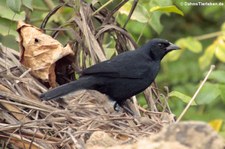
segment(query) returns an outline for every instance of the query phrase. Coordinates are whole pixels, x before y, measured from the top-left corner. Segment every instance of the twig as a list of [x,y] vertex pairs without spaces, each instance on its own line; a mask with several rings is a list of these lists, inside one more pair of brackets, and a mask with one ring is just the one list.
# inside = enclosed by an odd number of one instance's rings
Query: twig
[[92,17],[93,16],[104,8],[112,2],[114,1],[112,0],[110,0],[107,2],[94,12],[92,13]]
[[70,137],[74,143],[74,145],[75,145],[77,149],[82,149],[83,147],[79,144],[77,139],[75,138],[71,132],[72,130],[70,127],[67,132],[67,133]]
[[216,37],[222,35],[224,33],[225,33],[224,31],[217,31],[219,32],[215,32],[202,35],[198,36],[195,37],[195,39],[199,40],[203,40]]
[[110,20],[115,13],[127,2],[128,2],[128,0],[124,0],[120,2],[109,14],[106,15],[108,16],[106,16],[104,21],[103,24],[108,24]]
[[14,105],[23,107],[32,109],[40,111],[49,112],[49,110],[46,110],[38,107],[32,106],[26,104],[22,104],[17,102],[13,102],[5,100],[0,99],[0,103],[2,104],[3,103]]
[[[65,5],[66,4],[61,4],[59,5],[54,8],[54,4],[53,6],[48,6],[51,7],[52,7],[51,10],[47,15],[42,22],[41,26],[40,27],[41,29],[45,31],[46,30],[45,27],[47,23],[51,16],[55,14],[59,9]],[[49,1],[44,1],[47,2]]]
[[141,114],[138,107],[139,107],[138,104],[138,102],[136,96],[133,96],[132,98],[134,105],[134,107],[139,117],[140,115],[141,117]]
[[134,0],[132,6],[131,10],[130,11],[126,21],[123,27],[124,28],[125,28],[133,13],[138,3],[138,0]]
[[210,69],[207,74],[203,81],[202,82],[197,90],[192,98],[189,102],[188,104],[178,118],[176,122],[177,123],[178,123],[187,111],[190,106],[195,99],[201,89],[207,80],[209,76],[215,67],[215,65],[211,65]]
[[[36,101],[29,98],[21,97],[21,96],[6,92],[2,91],[0,91],[0,95],[3,97],[8,98],[16,102],[15,104],[18,103],[22,103],[20,104],[31,106],[35,105],[36,107],[40,108],[39,110],[43,109],[41,110],[48,112],[52,111],[56,111],[58,109],[44,104],[39,101]],[[5,102],[7,101],[1,100],[1,102]],[[33,108],[32,106],[31,110]]]

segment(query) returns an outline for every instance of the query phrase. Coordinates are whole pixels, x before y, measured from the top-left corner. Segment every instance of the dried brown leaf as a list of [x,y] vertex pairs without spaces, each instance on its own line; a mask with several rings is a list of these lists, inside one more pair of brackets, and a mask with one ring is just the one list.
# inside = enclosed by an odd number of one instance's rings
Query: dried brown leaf
[[70,46],[68,45],[67,44],[64,48],[58,41],[54,39],[50,36],[45,34],[38,28],[29,24],[26,24],[20,21],[19,23],[18,21],[18,26],[17,30],[19,34],[20,40],[21,56],[20,61],[22,64],[28,68],[31,68],[31,73],[36,77],[42,80],[49,82],[53,87],[56,86],[55,78],[55,74],[54,70],[55,66],[55,62],[67,55],[73,54],[73,52]]

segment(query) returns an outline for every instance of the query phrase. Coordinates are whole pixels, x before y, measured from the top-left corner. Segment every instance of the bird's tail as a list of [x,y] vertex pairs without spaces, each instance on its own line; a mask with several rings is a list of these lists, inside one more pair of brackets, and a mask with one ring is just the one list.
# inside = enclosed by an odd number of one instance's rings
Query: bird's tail
[[83,89],[91,89],[93,88],[95,84],[95,81],[92,77],[92,79],[88,77],[82,77],[84,78],[80,78],[79,80],[68,83],[55,88],[40,95],[40,98],[44,100],[47,100],[56,99],[72,92],[73,92]]

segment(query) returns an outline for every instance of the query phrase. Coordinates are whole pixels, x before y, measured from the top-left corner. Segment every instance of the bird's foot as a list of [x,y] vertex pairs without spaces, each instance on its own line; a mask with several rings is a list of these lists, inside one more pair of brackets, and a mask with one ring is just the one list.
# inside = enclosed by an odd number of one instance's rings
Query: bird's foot
[[120,110],[120,108],[122,108],[128,113],[132,115],[134,115],[134,113],[130,108],[128,105],[124,105],[124,104],[121,105],[117,102],[115,102],[114,106],[114,110],[117,112],[121,111]]
[[119,112],[121,107],[120,106],[118,102],[115,102],[114,106],[113,107],[116,112]]

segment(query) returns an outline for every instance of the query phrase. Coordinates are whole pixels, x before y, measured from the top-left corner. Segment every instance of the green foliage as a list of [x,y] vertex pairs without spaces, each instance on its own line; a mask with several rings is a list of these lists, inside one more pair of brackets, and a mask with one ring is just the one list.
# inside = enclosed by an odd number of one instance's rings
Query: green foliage
[[199,58],[199,65],[201,69],[205,69],[206,68],[210,65],[214,55],[215,47],[213,44],[209,46],[208,46],[205,51],[203,55]]
[[223,70],[217,70],[213,71],[209,77],[209,79],[220,83],[225,83],[225,71]]
[[33,0],[6,0],[6,4],[10,9],[16,13],[20,13],[21,11],[21,7],[23,7],[23,6],[31,10],[33,10],[32,1]]
[[[191,98],[191,97],[184,94],[180,92],[177,91],[173,91],[169,93],[169,97],[176,97],[183,101],[183,102],[188,103],[190,102]],[[196,103],[194,102],[192,102],[192,105],[196,105]]]
[[188,50],[195,53],[199,53],[202,52],[202,45],[197,39],[190,37],[186,37],[188,38],[182,38],[176,41],[176,45],[177,45],[183,50],[178,51],[174,51],[168,54],[168,57],[167,55],[166,60],[171,61],[175,61],[179,59],[182,53],[184,53],[185,50]]
[[220,61],[225,62],[225,42],[224,41],[225,37],[224,39],[220,39],[218,42],[217,46],[214,48],[216,48],[215,51],[215,55]]
[[27,8],[31,10],[33,9],[32,6],[32,0],[2,0],[4,1],[0,1],[0,23],[1,21],[0,26],[1,30],[0,31],[0,42],[9,47],[18,50],[18,47],[15,40],[18,36],[17,32],[16,31],[17,21],[21,20],[25,20],[25,16],[26,14],[24,10]]
[[[170,4],[172,4],[171,0],[164,1],[164,0],[162,1],[150,1],[147,3],[141,2],[139,2],[131,17],[131,20],[137,21],[137,22],[149,25],[151,26],[153,30],[154,30],[159,34],[163,29],[163,27],[160,21],[161,16],[165,13],[167,14],[172,13],[176,13],[182,15],[183,15],[182,11],[177,8],[176,6],[172,5]],[[119,13],[128,16],[129,13],[132,7],[132,3],[133,2],[129,1],[119,10]],[[147,8],[150,7],[150,9]],[[142,4],[144,3],[144,5]]]
[[222,35],[217,37],[217,38],[212,44],[208,46],[204,54],[199,58],[199,62],[202,69],[204,69],[209,66],[212,61],[212,60],[214,56],[219,60],[222,62],[225,62],[225,33],[223,34]]
[[158,11],[167,12],[171,13],[171,12],[179,14],[183,16],[184,16],[183,12],[176,7],[177,6],[172,5],[170,6],[161,6],[163,7],[159,6],[156,6],[151,8],[150,11],[151,12]]
[[201,105],[202,104],[207,104],[205,105],[209,104],[215,100],[216,100],[216,98],[220,95],[220,91],[218,87],[219,87],[218,84],[214,84],[212,83],[206,82],[201,90],[197,96],[196,99],[197,104]]
[[24,6],[32,11],[33,9],[33,5],[32,4],[33,0],[22,0],[22,2],[23,6]]
[[6,3],[9,8],[15,12],[18,13],[20,12],[21,8],[22,5],[21,0],[6,0]]
[[195,53],[200,53],[202,50],[202,46],[200,42],[194,38],[190,37],[186,37],[188,38],[182,38],[177,41],[176,42],[177,45],[184,49],[186,48],[187,49]]
[[224,105],[225,103],[225,91],[224,93],[225,89],[225,84],[219,84],[220,94],[220,96],[223,102]]

